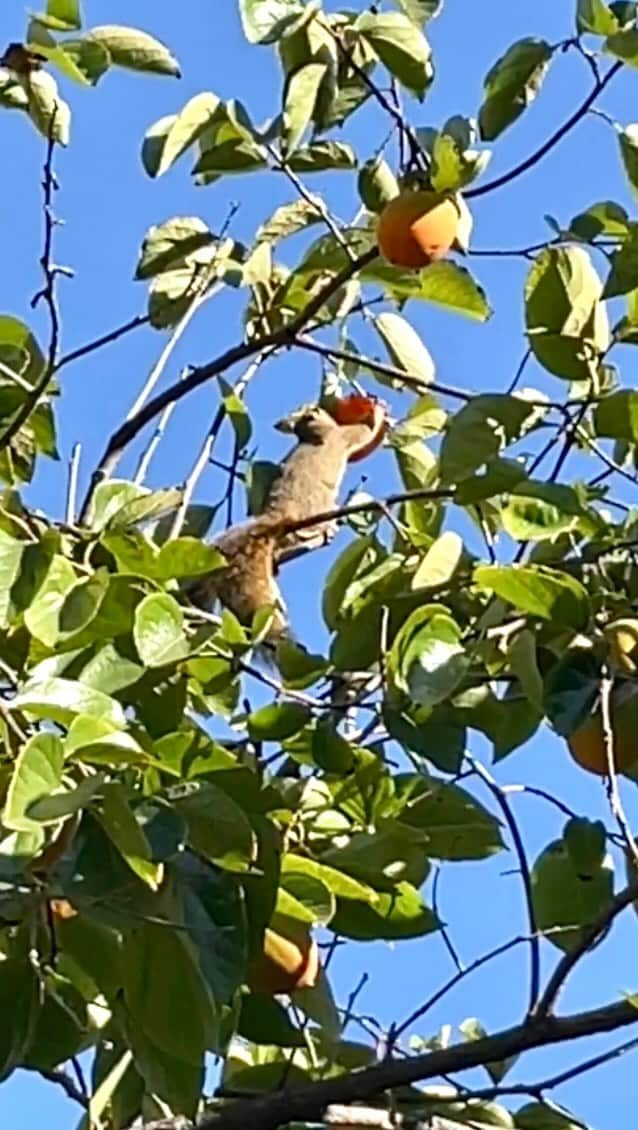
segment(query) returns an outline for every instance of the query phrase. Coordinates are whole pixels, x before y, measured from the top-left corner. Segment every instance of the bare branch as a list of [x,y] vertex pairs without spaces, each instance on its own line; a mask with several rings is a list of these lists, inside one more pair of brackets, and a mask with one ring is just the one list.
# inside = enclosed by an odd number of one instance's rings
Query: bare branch
[[504,791],[499,787],[485,767],[478,761],[472,758],[470,762],[474,770],[486,784],[500,809],[509,829],[518,861],[524,893],[529,929],[530,961],[530,976],[528,1013],[532,1012],[536,1004],[540,989],[540,942],[533,900],[531,875],[524,844],[519,828]]
[[596,99],[624,64],[620,61],[616,61],[610,68],[605,75],[595,82],[590,92],[580,105],[560,127],[537,149],[525,159],[504,174],[465,192],[465,197],[469,199],[485,195],[509,183],[533,167],[547,155],[585,116],[593,105]]
[[206,365],[193,369],[183,381],[178,381],[157,395],[134,415],[117,428],[111,436],[92,478],[90,491],[107,476],[123,450],[136,435],[170,403],[179,400],[214,377],[219,375],[234,365],[270,349],[291,345],[300,331],[311,322],[321,308],[354,274],[376,258],[378,253],[376,246],[357,258],[354,263],[349,263],[326,284],[321,290],[288,325],[248,342],[243,342],[230,348]]
[[150,320],[148,315],[138,315],[115,329],[79,347],[63,356],[55,365],[54,372],[58,372],[67,365],[117,340],[124,335],[141,326],[148,325]]
[[[383,1091],[509,1058],[525,1051],[615,1030],[638,1022],[638,1011],[629,1001],[621,1001],[599,1008],[559,1018],[551,1016],[535,1016],[518,1025],[483,1038],[400,1060],[388,1060],[358,1071],[297,1088],[269,1094],[254,1100],[239,1100],[206,1115],[200,1121],[198,1130],[244,1130],[248,1126],[253,1130],[273,1130],[294,1121],[320,1121],[327,1106],[367,1100]],[[152,1124],[145,1130],[153,1130]]]

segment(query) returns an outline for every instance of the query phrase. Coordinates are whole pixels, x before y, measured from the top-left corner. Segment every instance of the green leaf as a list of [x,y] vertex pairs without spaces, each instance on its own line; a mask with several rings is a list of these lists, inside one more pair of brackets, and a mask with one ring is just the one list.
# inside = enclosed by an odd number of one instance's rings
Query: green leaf
[[630,225],[628,213],[623,207],[612,201],[604,201],[589,207],[585,212],[576,215],[571,221],[568,230],[589,242],[601,236],[626,238],[630,231]]
[[61,740],[56,735],[43,733],[36,735],[27,742],[16,759],[7,794],[2,820],[4,827],[17,831],[32,831],[34,820],[28,816],[29,807],[36,801],[53,793],[61,787],[64,757],[64,752]]
[[217,1025],[216,1008],[208,987],[200,971],[187,939],[182,932],[167,925],[147,923],[138,929],[129,932],[126,943],[127,959],[125,964],[124,1001],[129,1017],[144,1038],[144,1043],[153,1046],[182,1063],[202,1068],[205,1049],[214,1045],[214,1035]]
[[[202,134],[214,120],[221,105],[220,99],[211,92],[204,92],[191,98],[176,116],[172,118],[167,130],[162,132],[161,155],[158,153],[151,166],[153,172],[145,165],[150,175],[159,177],[165,173],[179,158]],[[157,137],[156,128],[159,122],[145,136],[143,147],[147,147],[147,139]]]
[[61,147],[69,144],[71,114],[68,104],[60,97],[55,79],[46,71],[35,71],[30,74],[27,93],[28,99],[27,111],[34,125],[45,138],[51,136]]
[[284,96],[282,137],[284,155],[289,155],[294,152],[310,124],[312,120],[320,88],[328,70],[327,62],[308,62],[289,75]]
[[598,402],[595,407],[593,417],[594,428],[597,436],[608,438],[623,439],[633,442],[638,442],[638,392],[627,389],[615,392]]
[[457,786],[411,774],[401,776],[397,782],[397,795],[403,806],[398,818],[411,828],[422,830],[426,837],[426,849],[429,856],[434,858],[455,860],[487,858],[504,849],[499,821],[466,791]]
[[397,686],[407,694],[412,701],[424,706],[432,706],[448,698],[464,676],[469,665],[469,659],[461,642],[461,631],[453,618],[438,606],[434,605],[416,609],[403,624],[392,645],[389,658],[389,669]]
[[98,773],[81,781],[76,787],[34,800],[29,808],[29,816],[39,823],[48,824],[58,823],[62,819],[75,814],[87,807],[95,794],[101,791],[105,778],[104,774]]
[[577,494],[572,488],[555,483],[535,483],[530,480],[514,488],[507,503],[502,512],[502,520],[505,531],[516,540],[529,540],[540,541],[553,538],[559,534],[576,528],[583,514],[583,506]]
[[481,139],[493,140],[518,118],[535,98],[545,77],[553,52],[549,44],[542,39],[526,38],[513,44],[489,71],[484,82],[484,98],[478,117]]
[[191,794],[174,801],[175,808],[187,823],[189,841],[194,850],[226,870],[241,872],[246,871],[255,859],[255,837],[250,824],[243,810],[226,792],[209,782],[202,782]]
[[82,14],[79,0],[47,0],[46,18],[50,25],[59,30],[65,31],[81,29],[82,24]]
[[9,957],[0,962],[0,1005],[3,1015],[11,1017],[11,1023],[3,1024],[0,1028],[0,1081],[5,1080],[23,1060],[28,1048],[39,1017],[41,1005],[41,990],[38,974],[32,962],[25,957]]
[[577,0],[576,27],[578,34],[584,34],[589,33],[604,36],[614,35],[619,29],[619,22],[606,4],[601,0]]
[[27,712],[35,717],[46,719],[68,725],[76,715],[87,714],[93,717],[112,722],[114,726],[123,729],[127,726],[124,713],[120,704],[110,697],[83,684],[66,678],[53,677],[39,681],[34,679],[27,683],[12,701],[10,708]]
[[12,605],[11,596],[11,591],[20,571],[22,557],[25,547],[25,543],[17,541],[9,536],[4,530],[0,529],[0,627],[6,628],[9,623]]
[[433,77],[430,46],[421,31],[402,13],[382,13],[364,12],[355,21],[354,28],[370,45],[389,72],[409,91],[422,98]]
[[104,570],[95,574],[87,579],[77,582],[64,596],[63,602],[59,611],[58,623],[59,631],[63,636],[70,636],[86,628],[94,620],[98,613],[109,584],[109,576]]
[[334,868],[299,855],[290,852],[283,856],[281,867],[282,878],[288,875],[303,874],[319,880],[338,898],[358,900],[374,904],[378,901],[378,895],[371,887]]
[[585,868],[582,863],[577,867],[570,855],[565,839],[551,842],[536,859],[531,872],[533,904],[537,927],[553,945],[565,952],[578,945],[585,929],[612,901],[614,889],[614,872],[611,857],[607,855]]
[[390,940],[421,937],[441,927],[435,913],[424,904],[418,891],[407,882],[399,882],[392,892],[380,893],[376,904],[372,906],[366,903],[347,900],[341,901],[330,926],[336,933],[355,940],[365,941],[374,940]]
[[399,186],[396,178],[387,162],[381,157],[377,157],[366,162],[362,165],[358,175],[357,186],[362,201],[368,210],[375,213],[380,213],[387,202],[399,194]]
[[[395,313],[383,313],[373,318],[373,323],[388,351],[392,364],[412,377],[417,378],[426,385],[434,379],[435,369],[431,356],[418,334],[407,320]],[[399,378],[393,383],[399,387],[401,383]]]
[[161,547],[156,563],[157,575],[161,580],[206,575],[224,566],[225,561],[222,554],[212,546],[204,543],[198,538],[192,537],[180,537],[166,543]]
[[44,998],[23,1063],[25,1067],[46,1072],[52,1070],[60,1063],[78,1054],[82,1049],[90,1024],[86,1000],[75,985],[67,978],[49,970],[43,976]]
[[151,227],[144,238],[136,271],[135,278],[139,280],[151,278],[175,267],[184,265],[187,259],[202,248],[209,247],[216,242],[214,237],[205,223],[197,217],[176,217],[159,225]]
[[291,32],[292,28],[307,11],[305,3],[300,0],[239,0],[239,8],[244,34],[249,42],[255,44],[269,44],[275,42],[287,32]]
[[542,712],[544,694],[543,681],[538,667],[536,641],[534,634],[526,628],[515,634],[509,641],[507,654],[510,666],[529,702]]
[[29,384],[35,385],[44,372],[45,359],[39,344],[29,327],[22,321],[10,315],[0,315],[0,359],[22,375]]
[[516,1111],[516,1123],[520,1130],[589,1130],[586,1124],[563,1108],[547,1098],[543,1101],[527,1103]]
[[304,1046],[303,1034],[292,1023],[284,1007],[275,999],[263,994],[252,993],[242,998],[240,1015],[238,1020],[237,1031],[242,1038],[256,1044],[272,1045],[288,1048]]
[[274,243],[320,222],[321,218],[319,209],[321,198],[316,196],[317,206],[312,202],[315,198],[308,200],[302,199],[279,207],[257,230],[256,241],[261,242]]
[[510,565],[506,566],[479,566],[474,572],[474,580],[478,587],[492,592],[515,607],[526,613],[580,630],[586,625],[590,614],[590,603],[587,591],[580,582],[566,574],[543,566]]
[[420,27],[426,22],[436,16],[441,9],[444,0],[395,0],[396,4],[415,25]]
[[308,722],[310,718],[309,708],[297,702],[281,702],[265,706],[249,715],[247,722],[248,733],[253,741],[282,741],[299,732]]
[[126,790],[121,783],[111,782],[102,789],[103,799],[97,814],[105,831],[133,872],[153,890],[158,890],[163,876],[163,866],[152,861],[151,849],[146,836],[129,804]]
[[600,301],[602,286],[588,254],[582,247],[551,247],[541,252],[531,269],[525,285],[526,321],[529,344],[537,360],[551,373],[572,380],[592,379],[602,355],[609,349],[610,335],[606,309]]
[[111,64],[111,58],[106,48],[98,43],[85,39],[65,39],[63,47],[64,55],[67,60],[71,60],[77,70],[82,74],[89,84],[95,85],[108,70]]
[[374,562],[376,556],[375,543],[371,537],[361,537],[347,546],[334,563],[329,571],[325,581],[322,599],[322,612],[324,621],[329,629],[334,631],[339,625],[341,608],[346,591],[359,572]]
[[[631,228],[628,239],[623,241],[620,247],[610,255],[611,269],[605,282],[603,293],[603,298],[610,298],[629,293],[638,286],[638,235],[635,228]],[[638,161],[635,168],[636,182],[638,185]],[[638,158],[638,146],[635,154]]]
[[610,54],[621,60],[630,67],[638,67],[638,32],[634,25],[610,35],[606,40],[604,46],[604,50]]
[[434,588],[447,585],[453,576],[461,560],[463,549],[463,542],[459,535],[452,531],[446,531],[437,538],[430,547],[421,561],[412,579],[411,586],[412,590],[421,590]]
[[62,608],[68,595],[77,583],[77,573],[70,561],[60,555],[56,555],[51,559],[47,573],[34,598],[24,614],[25,625],[31,634],[47,646],[54,646],[61,631],[60,617]]
[[[464,136],[460,141],[449,125],[436,134],[431,149],[431,161],[430,182],[433,189],[438,192],[457,191],[472,182],[485,170],[492,156],[487,150],[482,152],[469,148]],[[457,234],[457,242],[467,250],[472,227],[472,217],[466,206],[461,214],[464,227],[462,234],[460,225]],[[451,119],[454,127],[459,119]],[[461,203],[457,199],[457,205],[461,212]]]
[[316,141],[306,146],[296,149],[285,163],[292,171],[301,172],[308,174],[316,172],[335,170],[348,170],[356,168],[357,162],[356,155],[351,145],[345,142],[327,141]]
[[83,85],[90,85],[89,80],[81,69],[76,64],[74,58],[66,53],[63,45],[58,43],[37,18],[32,18],[27,31],[27,42],[28,48],[43,56],[56,66],[68,78]]
[[503,394],[477,395],[458,412],[449,419],[441,448],[440,461],[441,474],[444,482],[456,482],[469,477],[484,464],[488,464],[510,443],[521,437],[534,414],[534,407],[520,397]]
[[188,652],[188,645],[184,631],[184,614],[182,608],[173,597],[166,593],[147,595],[136,608],[133,636],[138,654],[143,664],[148,667],[159,667],[176,662],[184,657]]
[[399,301],[410,298],[427,301],[451,311],[481,322],[487,320],[492,312],[484,293],[467,270],[450,261],[438,261],[430,264],[419,272],[403,271],[380,262],[363,269],[362,276],[366,280],[380,283],[392,297]]
[[224,409],[234,431],[238,450],[243,450],[249,442],[252,434],[252,425],[244,402],[224,379],[219,377],[219,383]]
[[181,74],[178,62],[165,45],[147,33],[134,28],[116,25],[105,25],[92,28],[86,37],[88,41],[96,42],[108,50],[113,64],[131,70],[177,77]]

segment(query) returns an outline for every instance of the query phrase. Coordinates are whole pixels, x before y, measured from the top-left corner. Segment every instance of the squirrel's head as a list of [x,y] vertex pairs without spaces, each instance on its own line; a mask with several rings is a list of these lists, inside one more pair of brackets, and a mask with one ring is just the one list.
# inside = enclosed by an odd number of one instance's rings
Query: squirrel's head
[[277,430],[287,433],[293,433],[301,442],[318,444],[322,443],[326,435],[338,426],[332,416],[316,404],[308,404],[300,407],[274,425]]

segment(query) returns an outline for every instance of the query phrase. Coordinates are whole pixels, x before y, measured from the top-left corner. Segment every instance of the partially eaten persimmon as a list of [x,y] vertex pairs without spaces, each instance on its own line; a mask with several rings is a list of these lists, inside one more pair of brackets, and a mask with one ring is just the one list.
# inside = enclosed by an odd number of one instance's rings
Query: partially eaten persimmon
[[370,436],[360,445],[351,450],[348,457],[350,463],[362,460],[374,451],[382,443],[387,427],[387,416],[385,406],[373,397],[360,394],[354,394],[335,401],[330,410],[331,414],[338,424],[345,426],[350,425],[366,425],[370,430]]

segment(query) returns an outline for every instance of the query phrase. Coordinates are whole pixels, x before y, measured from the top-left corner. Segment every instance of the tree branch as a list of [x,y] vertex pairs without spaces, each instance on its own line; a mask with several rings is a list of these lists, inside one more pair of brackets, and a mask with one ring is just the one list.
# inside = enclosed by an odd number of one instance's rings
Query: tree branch
[[358,271],[374,260],[378,253],[376,245],[347,265],[329,281],[326,285],[288,325],[248,342],[244,342],[232,347],[204,366],[193,369],[185,379],[176,382],[150,400],[113,432],[97,467],[92,476],[88,495],[83,505],[83,513],[95,487],[106,477],[123,450],[136,435],[169,404],[178,401],[212,378],[219,375],[235,364],[253,357],[267,349],[291,345],[300,331],[311,321],[325,303]]
[[616,61],[603,77],[598,79],[585,99],[566,121],[536,150],[517,165],[502,175],[463,193],[466,199],[479,197],[495,190],[512,181],[533,167],[557,145],[578,123],[590,110],[596,99],[623,65],[622,61]]
[[[588,927],[584,927],[580,942],[564,954],[557,964],[538,1003],[535,1013],[536,1018],[547,1016],[553,1007],[563,986],[572,970],[591,946],[625,908],[638,899],[638,877],[614,897],[610,904],[599,913]],[[636,1014],[638,1020],[638,1010]]]
[[86,356],[104,346],[117,340],[122,336],[141,326],[148,324],[150,320],[148,315],[138,315],[111,331],[79,347],[65,355],[56,363],[54,372],[58,372],[62,368],[74,361]]
[[[536,1016],[523,1023],[475,1041],[467,1042],[402,1060],[389,1060],[358,1071],[298,1088],[271,1093],[259,1099],[239,1100],[205,1116],[198,1124],[198,1130],[260,1130],[273,1130],[290,1122],[319,1121],[325,1108],[331,1105],[365,1100],[384,1091],[509,1058],[529,1050],[615,1030],[638,1022],[638,1011],[630,1002],[622,1001],[599,1008],[559,1018],[551,1016]],[[155,1124],[149,1124],[144,1130],[156,1130]],[[170,1130],[170,1124],[164,1123],[165,1130]]]

